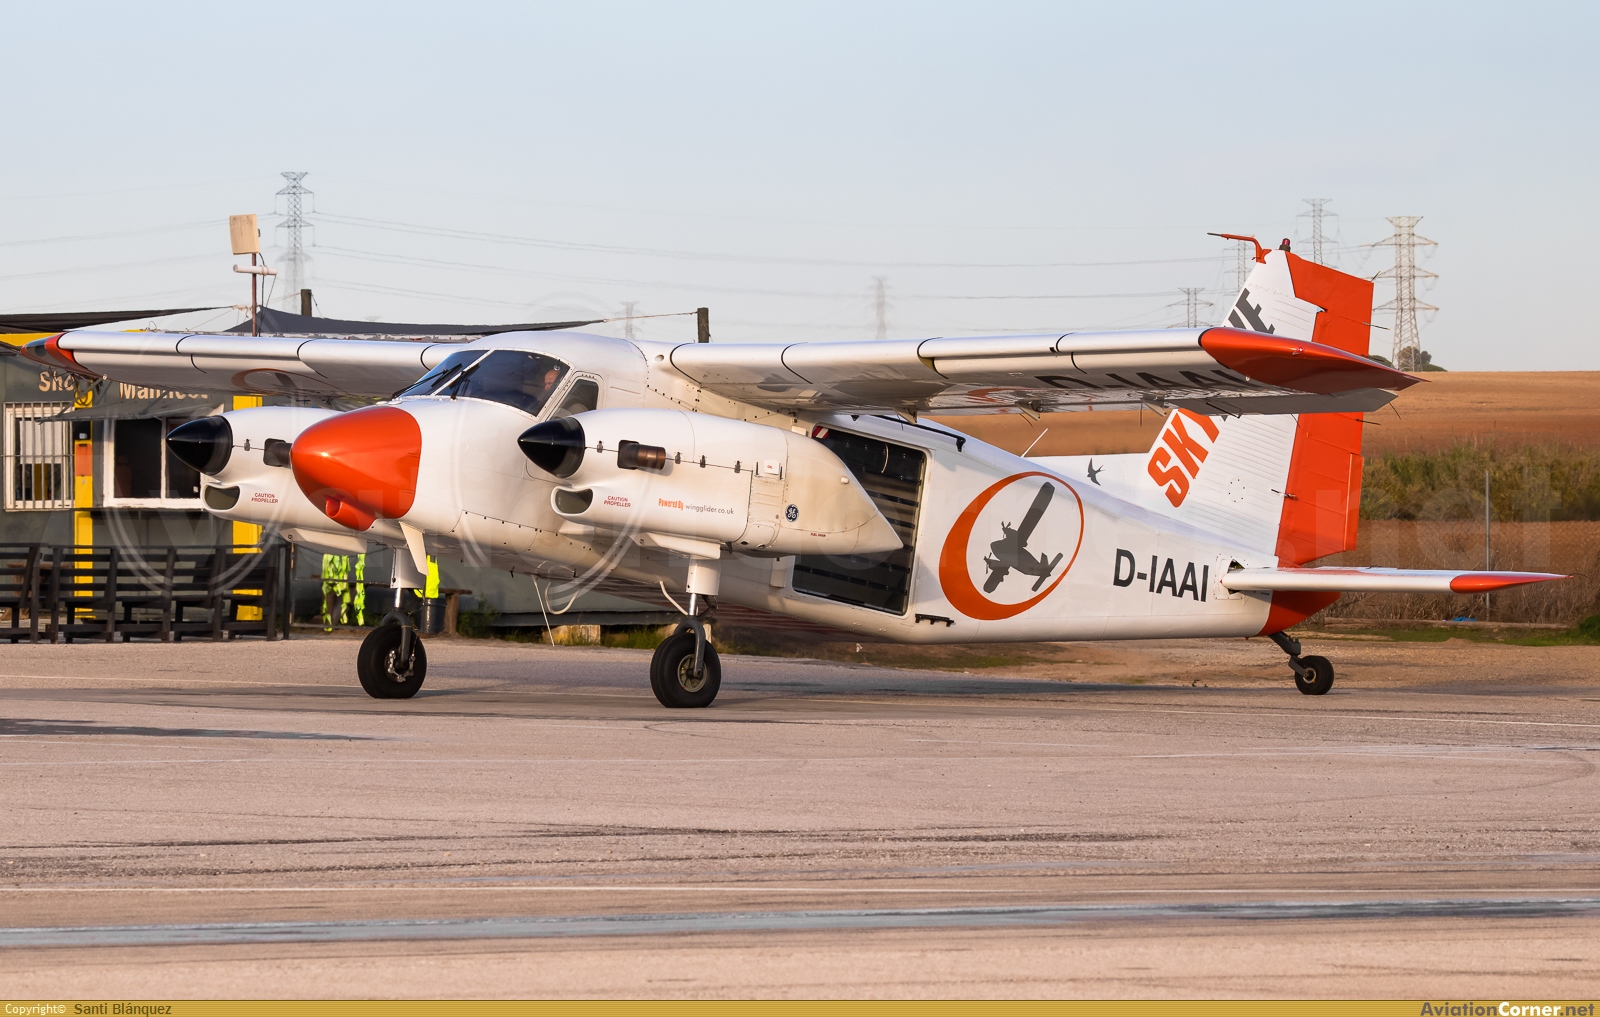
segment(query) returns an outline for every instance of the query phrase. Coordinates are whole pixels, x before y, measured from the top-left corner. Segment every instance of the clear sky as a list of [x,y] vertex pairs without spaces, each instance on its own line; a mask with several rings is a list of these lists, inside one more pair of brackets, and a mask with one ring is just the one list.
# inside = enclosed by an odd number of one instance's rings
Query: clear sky
[[[1232,295],[1234,255],[1207,230],[1308,238],[1305,198],[1331,198],[1334,265],[1368,276],[1391,264],[1386,215],[1424,215],[1418,231],[1438,242],[1424,266],[1438,274],[1422,339],[1439,363],[1458,369],[1600,369],[1595,313],[1598,6],[1591,4],[638,4],[29,4],[7,9],[0,200],[0,311],[236,303],[248,285],[230,270],[225,216],[257,211],[270,245],[279,170],[307,170],[316,210],[309,278],[321,313],[337,317],[480,323],[543,320],[710,308],[717,341],[872,338],[877,277],[884,280],[891,337],[1181,323],[1181,287],[1205,287],[1209,321]],[[690,338],[690,318],[639,321],[644,338]]]

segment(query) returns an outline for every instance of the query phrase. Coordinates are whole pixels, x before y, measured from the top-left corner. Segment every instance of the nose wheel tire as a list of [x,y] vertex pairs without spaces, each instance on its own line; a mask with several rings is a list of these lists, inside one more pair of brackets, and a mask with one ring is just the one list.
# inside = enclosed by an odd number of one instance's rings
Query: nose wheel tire
[[703,708],[709,706],[715,698],[720,687],[720,662],[716,650],[708,642],[704,647],[702,672],[697,677],[694,673],[695,655],[695,634],[686,630],[666,639],[658,646],[652,659],[650,671],[652,691],[663,706],[670,708]]
[[1316,655],[1300,657],[1299,661],[1305,669],[1305,674],[1295,676],[1296,686],[1301,693],[1308,695],[1325,695],[1331,688],[1334,681],[1334,668],[1327,658]]
[[413,635],[409,660],[399,660],[402,629],[398,624],[387,624],[374,629],[364,640],[358,653],[357,667],[360,684],[369,696],[378,699],[408,699],[416,695],[424,681],[427,665],[426,652],[421,639]]

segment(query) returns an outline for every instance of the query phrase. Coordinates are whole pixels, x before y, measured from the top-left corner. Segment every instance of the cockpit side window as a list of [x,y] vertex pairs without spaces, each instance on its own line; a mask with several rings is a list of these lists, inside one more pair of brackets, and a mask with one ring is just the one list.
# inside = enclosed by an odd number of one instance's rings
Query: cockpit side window
[[480,351],[464,351],[451,357],[401,395],[427,395],[483,399],[502,403],[536,416],[559,386],[568,369],[567,364],[546,355],[513,350],[495,350],[484,354]]
[[573,383],[563,396],[557,409],[551,414],[551,418],[570,416],[596,409],[599,398],[598,385],[592,380],[580,378]]

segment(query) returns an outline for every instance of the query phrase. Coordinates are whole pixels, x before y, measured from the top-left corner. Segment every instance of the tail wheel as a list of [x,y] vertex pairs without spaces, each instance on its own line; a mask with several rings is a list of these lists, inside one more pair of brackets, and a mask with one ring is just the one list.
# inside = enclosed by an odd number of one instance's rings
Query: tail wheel
[[358,653],[357,666],[359,682],[369,696],[379,699],[409,699],[419,691],[424,681],[427,665],[426,652],[421,639],[412,635],[410,659],[399,660],[402,629],[396,623],[375,628],[364,640]]
[[675,634],[659,645],[652,659],[650,672],[652,690],[661,704],[669,708],[701,708],[709,706],[715,698],[720,688],[720,660],[714,647],[707,643],[704,648],[702,673],[694,675],[695,651],[695,633],[686,631]]
[[1334,681],[1334,668],[1327,658],[1315,655],[1301,657],[1299,661],[1306,670],[1306,674],[1295,676],[1296,686],[1301,693],[1308,695],[1325,695],[1331,688]]

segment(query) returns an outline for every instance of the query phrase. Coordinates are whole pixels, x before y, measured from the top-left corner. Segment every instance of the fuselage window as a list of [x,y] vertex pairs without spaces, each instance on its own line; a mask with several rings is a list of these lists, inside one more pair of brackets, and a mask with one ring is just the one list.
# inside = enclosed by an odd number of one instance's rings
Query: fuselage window
[[400,395],[405,396],[429,395],[454,398],[473,398],[499,402],[535,415],[541,411],[568,371],[568,365],[547,355],[513,350],[494,350],[487,353],[480,351],[463,351],[448,358],[427,375]]

